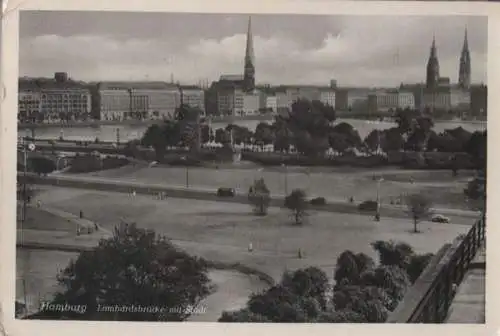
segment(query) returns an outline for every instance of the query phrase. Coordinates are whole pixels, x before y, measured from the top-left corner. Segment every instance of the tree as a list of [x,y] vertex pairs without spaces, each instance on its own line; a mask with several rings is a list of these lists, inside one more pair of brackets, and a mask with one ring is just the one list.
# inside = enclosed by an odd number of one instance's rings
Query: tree
[[381,138],[382,142],[381,146],[383,151],[387,153],[391,151],[398,151],[402,149],[403,149],[404,143],[404,139],[400,129],[394,127],[383,131],[384,136]]
[[390,299],[390,301],[385,301],[385,306],[389,311],[393,311],[406,292],[406,291],[410,284],[410,280],[406,271],[402,268],[396,265],[382,265],[374,269],[363,273],[361,277],[361,284],[365,286],[374,286],[378,288],[383,289]]
[[157,124],[153,124],[148,128],[142,138],[141,143],[145,146],[152,147],[155,151],[157,161],[160,161],[164,157],[166,149],[167,143],[167,138],[165,134],[164,130],[161,126]]
[[389,298],[387,293],[381,288],[373,286],[345,286],[333,293],[332,302],[335,308],[335,311],[352,311],[362,316],[363,322],[368,323],[376,323],[385,322],[388,315],[388,306],[392,304],[392,300]]
[[373,260],[365,254],[361,253],[355,254],[348,250],[341,253],[337,259],[335,271],[334,275],[335,285],[335,289],[337,289],[347,285],[358,285],[360,282],[361,274],[373,268],[375,264]]
[[430,253],[426,253],[428,254],[418,254],[411,256],[409,265],[408,265],[406,270],[408,274],[411,284],[415,283],[415,282],[434,256],[434,254]]
[[[77,259],[72,261],[58,276],[58,282],[65,289],[61,292],[57,293],[52,303],[56,304],[83,305],[88,309],[81,314],[69,312],[43,311],[44,317],[90,320],[149,321],[181,321],[188,318],[190,309],[197,306],[211,292],[210,281],[207,275],[207,267],[205,262],[177,249],[165,238],[157,235],[152,231],[138,228],[135,224],[122,224],[114,230],[113,236],[106,240],[101,240],[98,246],[91,251],[81,253]],[[164,311],[127,311],[118,307],[140,307],[163,307]],[[119,308],[114,311],[105,311],[96,309],[103,306]]]
[[285,272],[282,279],[281,284],[297,295],[304,297],[310,297],[315,299],[320,305],[322,309],[326,309],[326,295],[329,288],[328,277],[322,270],[316,267],[309,267],[304,269],[300,269],[294,272]]
[[301,189],[294,189],[285,199],[285,207],[291,210],[293,214],[296,224],[298,225],[302,224],[303,217],[306,215],[307,204],[306,197],[306,192]]
[[381,265],[390,266],[398,266],[406,270],[410,262],[410,257],[415,254],[411,246],[405,243],[397,243],[393,241],[385,241],[379,240],[371,243],[372,248],[378,253],[379,259]]
[[34,157],[29,159],[31,167],[36,174],[41,175],[46,175],[56,170],[57,169],[56,165],[54,161],[48,158],[44,157]]
[[424,196],[420,194],[410,195],[407,199],[407,204],[408,212],[411,217],[413,221],[414,227],[414,232],[416,233],[418,232],[417,225],[418,223],[428,217],[431,213],[431,203],[429,199]]
[[464,148],[467,153],[471,155],[478,169],[486,169],[487,145],[487,130],[483,131],[477,131],[472,134],[468,142],[465,144]]
[[249,200],[254,209],[255,213],[262,216],[267,214],[267,210],[269,206],[271,201],[270,192],[265,183],[264,179],[263,178],[255,180],[253,186],[250,187],[248,195]]
[[374,129],[367,135],[363,142],[366,148],[371,152],[375,152],[380,148],[382,147],[382,140],[384,136],[384,132],[380,130]]
[[247,305],[249,310],[253,313],[261,315],[272,322],[306,322],[319,316],[321,309],[318,302],[314,298],[308,297],[303,297],[298,295],[285,286],[279,284],[274,286],[262,293],[252,295],[249,300]]
[[241,323],[246,322],[259,323],[267,323],[272,322],[268,319],[262,315],[251,312],[249,309],[240,309],[242,310],[228,312],[224,311],[218,321],[219,322],[232,322]]
[[486,174],[484,170],[480,170],[477,175],[474,179],[468,182],[467,186],[464,190],[464,194],[469,200],[473,202],[473,206],[479,210],[484,211],[486,204]]
[[222,128],[220,128],[215,131],[215,140],[213,140],[217,143],[223,144],[227,144],[230,143],[231,139],[230,138],[230,133],[226,130]]

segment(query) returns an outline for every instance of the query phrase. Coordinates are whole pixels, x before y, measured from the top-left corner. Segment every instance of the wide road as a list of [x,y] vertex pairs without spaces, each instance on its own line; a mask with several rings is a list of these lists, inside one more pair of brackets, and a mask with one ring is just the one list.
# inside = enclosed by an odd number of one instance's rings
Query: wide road
[[[218,201],[248,204],[246,190],[236,190],[236,197],[218,197],[215,189],[205,187],[158,184],[151,184],[114,179],[85,176],[75,176],[51,174],[45,177],[40,177],[34,174],[27,174],[30,183],[41,185],[51,185],[61,187],[130,193],[134,191],[138,194],[146,194],[153,195],[163,192],[167,193],[168,197],[172,197],[192,199],[212,201]],[[358,213],[357,204],[350,204],[346,200],[331,198],[327,198],[327,205],[321,206],[310,206],[314,210],[345,213]],[[469,223],[480,216],[477,212],[456,209],[436,208],[433,211],[450,217],[452,223]],[[408,218],[406,207],[382,204],[381,209],[381,215],[385,217],[402,218]],[[272,195],[271,206],[283,207],[284,194]],[[24,178],[24,174],[18,173],[18,179],[22,182]],[[373,215],[373,213],[367,213],[367,215]]]

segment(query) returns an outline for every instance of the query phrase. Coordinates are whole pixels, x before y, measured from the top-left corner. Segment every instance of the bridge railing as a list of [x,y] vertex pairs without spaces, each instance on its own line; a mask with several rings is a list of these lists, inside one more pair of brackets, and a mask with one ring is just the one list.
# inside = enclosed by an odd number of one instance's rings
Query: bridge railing
[[389,317],[386,322],[389,323],[443,323],[447,317],[448,311],[455,294],[456,288],[461,282],[479,248],[485,242],[485,219],[484,216],[477,221],[466,235],[458,237],[453,243],[445,245],[431,260],[429,264],[406,294],[396,309]]

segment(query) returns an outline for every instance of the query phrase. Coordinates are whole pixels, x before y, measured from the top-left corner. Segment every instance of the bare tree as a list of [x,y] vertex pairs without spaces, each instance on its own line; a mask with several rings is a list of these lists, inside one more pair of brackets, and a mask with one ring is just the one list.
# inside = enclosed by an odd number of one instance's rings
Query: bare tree
[[414,226],[414,231],[415,233],[419,232],[417,228],[417,224],[421,221],[427,218],[431,215],[431,203],[428,198],[421,194],[415,194],[407,197],[407,201],[408,215],[412,218]]
[[249,188],[248,198],[250,202],[253,207],[256,214],[263,216],[267,214],[267,210],[269,206],[271,201],[270,192],[265,183],[264,179],[262,178],[254,181],[254,184]]

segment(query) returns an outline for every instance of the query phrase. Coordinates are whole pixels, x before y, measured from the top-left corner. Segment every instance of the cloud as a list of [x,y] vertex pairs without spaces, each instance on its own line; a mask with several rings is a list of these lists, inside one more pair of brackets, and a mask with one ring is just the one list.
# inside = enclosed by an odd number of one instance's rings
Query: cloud
[[[327,84],[331,78],[337,79],[340,85],[365,85],[392,86],[404,82],[424,81],[425,67],[433,34],[435,31],[442,74],[456,80],[465,24],[472,19],[448,19],[398,16],[394,17],[335,17],[335,25],[340,33],[322,30],[314,35],[311,26],[306,36],[315,36],[317,41],[313,43],[287,31],[280,31],[275,34],[259,34],[259,26],[255,25],[254,47],[256,58],[257,82],[264,83]],[[22,37],[20,43],[20,71],[22,75],[37,76],[48,76],[57,71],[67,71],[74,79],[91,80],[127,80],[132,79],[169,80],[172,73],[179,81],[196,84],[199,80],[216,80],[221,74],[242,73],[246,37],[244,33],[228,34],[218,38],[203,37],[202,31],[198,37],[183,38],[175,34],[156,36],[151,32],[149,37],[117,37],[110,34],[78,34],[67,36],[52,34]],[[473,81],[486,81],[486,24],[469,25],[469,43],[471,50]],[[234,20],[228,17],[227,22]]]

